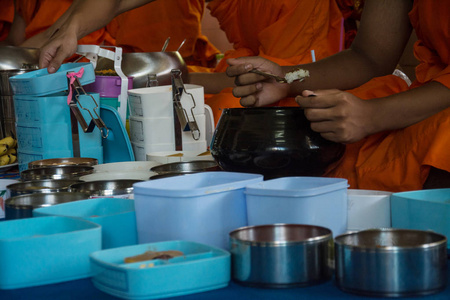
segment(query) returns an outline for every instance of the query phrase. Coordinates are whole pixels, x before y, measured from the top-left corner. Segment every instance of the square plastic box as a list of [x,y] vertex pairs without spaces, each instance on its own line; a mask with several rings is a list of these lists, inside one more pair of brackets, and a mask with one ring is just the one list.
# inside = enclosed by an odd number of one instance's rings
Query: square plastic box
[[[226,287],[230,280],[230,255],[227,251],[198,243],[186,241],[170,241],[117,248],[95,252],[91,254],[91,261],[93,273],[92,283],[103,292],[125,299],[158,299],[202,292],[220,288]],[[124,263],[124,258],[142,254],[147,251],[167,251],[176,250],[181,251],[184,255],[165,260],[157,259],[132,263]]]
[[432,189],[428,190],[421,190],[396,193],[391,194],[391,211],[392,227],[397,228],[425,230],[431,230],[444,235],[447,237],[447,248],[450,249],[450,189]]
[[89,255],[93,252],[101,250],[101,227],[91,222],[74,218],[51,216],[52,217],[30,218],[0,222],[0,289],[14,289],[56,283],[89,277],[92,275],[90,266]]
[[102,229],[102,248],[105,249],[133,245],[137,245],[136,217],[134,207],[134,201],[129,199],[113,198],[97,198],[83,201],[78,201],[34,209],[33,216],[38,217],[53,215],[58,216],[77,217],[100,225]]
[[347,228],[347,216],[348,212],[347,197],[347,180],[338,178],[312,177],[284,177],[265,181],[247,186],[245,190],[247,205],[248,225],[260,225],[282,223],[315,225],[325,227],[332,230],[334,236],[345,233]]
[[225,249],[229,249],[229,240],[228,235],[232,230],[247,225],[247,217],[244,190],[247,185],[262,181],[264,176],[257,174],[253,174],[219,171],[215,172],[207,172],[171,177],[135,183],[134,188],[134,194],[138,236],[139,243],[144,243],[174,240],[189,240]]

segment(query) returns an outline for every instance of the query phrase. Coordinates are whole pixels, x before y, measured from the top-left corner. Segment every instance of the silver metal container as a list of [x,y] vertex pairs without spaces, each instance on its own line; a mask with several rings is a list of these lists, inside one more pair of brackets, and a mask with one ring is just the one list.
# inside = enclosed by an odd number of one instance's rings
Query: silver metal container
[[205,171],[217,171],[221,169],[215,161],[207,160],[195,160],[197,161],[183,162],[177,162],[159,165],[151,168],[150,170],[159,174],[176,174],[191,173]]
[[89,199],[89,193],[57,192],[55,193],[37,193],[17,196],[10,198],[5,201],[5,216],[6,220],[25,218],[33,217],[32,211],[36,208],[45,207],[54,205],[73,201]]
[[28,168],[30,169],[41,168],[53,167],[68,166],[93,166],[98,164],[98,160],[94,158],[80,157],[70,157],[68,158],[56,158],[39,160],[33,161],[28,164]]
[[115,180],[93,181],[88,182],[78,183],[71,185],[69,189],[72,192],[80,192],[89,193],[93,197],[109,196],[128,195],[133,194],[133,184],[142,181],[142,180],[119,179]]
[[82,182],[83,181],[70,179],[56,180],[47,179],[45,180],[40,180],[20,182],[8,185],[6,188],[10,191],[11,197],[28,194],[39,193],[48,193],[61,192],[68,191],[69,186],[73,184]]
[[282,288],[313,285],[331,279],[332,269],[329,262],[331,253],[332,239],[332,231],[326,228],[317,226],[295,224],[274,224],[238,228],[230,233],[230,251],[232,255],[232,279],[244,285],[269,288]]
[[[175,51],[173,52],[143,52],[123,53],[122,58],[122,72],[128,77],[133,77],[133,88],[142,88],[147,87],[148,75],[155,75],[159,85],[171,85],[171,69],[179,69],[182,73],[182,78],[184,82],[187,82],[188,76],[188,71],[187,66],[179,52]],[[114,61],[100,56],[97,62],[96,71],[107,70],[114,70]]]
[[58,166],[56,167],[52,167],[31,169],[25,170],[20,173],[20,176],[23,181],[41,180],[48,179],[60,180],[61,179],[77,179],[82,176],[94,173],[94,168],[90,166]]
[[447,240],[445,236],[429,231],[401,229],[371,229],[337,236],[335,240],[335,273],[337,286],[344,291],[368,296],[387,297],[423,296],[439,292],[446,287],[447,279]]

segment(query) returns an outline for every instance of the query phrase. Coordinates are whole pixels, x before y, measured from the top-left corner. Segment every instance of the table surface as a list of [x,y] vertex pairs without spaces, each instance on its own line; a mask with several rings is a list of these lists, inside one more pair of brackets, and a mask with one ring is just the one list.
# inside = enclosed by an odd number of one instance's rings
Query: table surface
[[[334,281],[331,280],[321,284],[307,287],[280,289],[267,289],[246,287],[231,281],[227,287],[210,291],[183,296],[174,297],[165,299],[190,300],[215,299],[231,299],[235,300],[244,299],[272,299],[277,300],[281,299],[285,300],[318,299],[382,299],[374,297],[367,297],[346,293],[337,288]],[[9,290],[0,290],[0,299],[9,300],[24,299],[22,300],[35,299],[56,299],[60,300],[77,299],[105,299],[119,299],[103,292],[94,287],[90,278],[42,286]],[[429,300],[434,299],[446,300],[450,299],[450,267],[448,271],[447,286],[445,290],[439,293],[427,296],[410,298],[399,298],[403,300],[410,299],[420,299]]]

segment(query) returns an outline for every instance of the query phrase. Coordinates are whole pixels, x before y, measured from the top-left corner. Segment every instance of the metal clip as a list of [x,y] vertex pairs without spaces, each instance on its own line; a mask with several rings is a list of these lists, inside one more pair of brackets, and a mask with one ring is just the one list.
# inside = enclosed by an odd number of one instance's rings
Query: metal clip
[[[73,114],[77,120],[81,127],[85,133],[89,133],[93,131],[96,125],[100,131],[103,138],[108,138],[109,130],[106,125],[100,117],[96,110],[100,108],[94,97],[85,91],[77,78],[76,77],[71,85],[72,93],[72,97],[70,100],[69,106]],[[79,100],[79,96],[85,95],[91,98],[95,105],[92,112],[88,109],[82,106],[81,102]],[[88,126],[86,122],[79,108],[80,108],[88,112],[91,118],[89,125]],[[70,79],[69,84],[70,86]]]
[[[200,132],[195,117],[194,110],[196,106],[195,100],[192,94],[187,92],[184,86],[183,82],[181,78],[181,71],[178,69],[174,69],[171,71],[172,77],[172,92],[174,109],[176,113],[182,131],[191,131],[194,140],[199,140],[200,136]],[[182,107],[181,100],[183,93],[185,93],[190,96],[193,102],[193,105],[190,110],[192,119],[191,121],[185,109]]]

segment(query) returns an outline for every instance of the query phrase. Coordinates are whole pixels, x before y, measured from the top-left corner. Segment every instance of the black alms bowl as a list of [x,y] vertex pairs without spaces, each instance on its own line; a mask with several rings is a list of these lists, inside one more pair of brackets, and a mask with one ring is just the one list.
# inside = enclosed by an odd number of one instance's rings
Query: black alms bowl
[[304,115],[304,111],[298,107],[264,107],[262,108],[232,108],[224,109],[213,136],[210,149],[212,155],[222,169],[226,171],[254,173],[262,174],[266,180],[274,178],[290,176],[321,176],[330,164],[339,160],[345,151],[345,145],[326,140],[317,133],[311,130],[310,123]]

